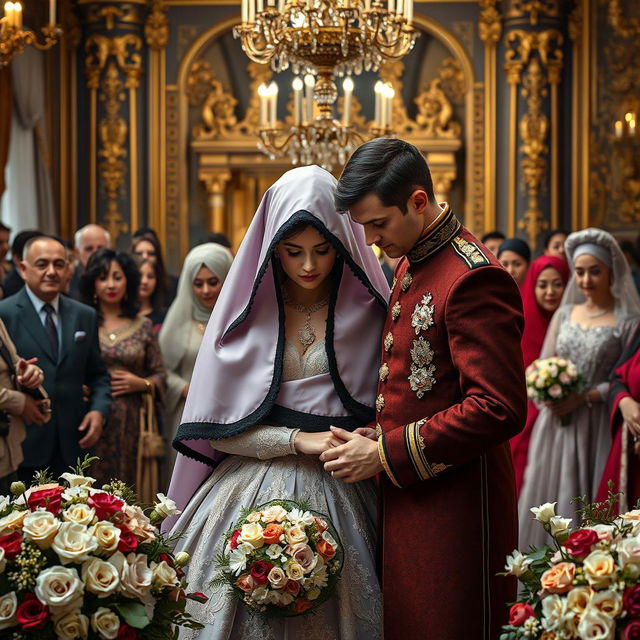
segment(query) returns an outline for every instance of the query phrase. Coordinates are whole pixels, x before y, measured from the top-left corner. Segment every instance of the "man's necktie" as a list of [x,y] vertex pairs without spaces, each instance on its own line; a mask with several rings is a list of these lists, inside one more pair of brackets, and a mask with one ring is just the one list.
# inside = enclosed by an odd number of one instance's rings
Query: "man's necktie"
[[42,307],[46,314],[45,327],[51,346],[54,360],[57,361],[58,357],[58,336],[56,327],[53,318],[55,311],[51,304],[47,303]]

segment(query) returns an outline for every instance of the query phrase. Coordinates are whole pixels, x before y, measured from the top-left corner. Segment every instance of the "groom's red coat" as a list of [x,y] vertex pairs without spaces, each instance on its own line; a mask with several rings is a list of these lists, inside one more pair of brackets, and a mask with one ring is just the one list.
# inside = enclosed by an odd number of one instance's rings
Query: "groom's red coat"
[[398,267],[384,333],[377,403],[379,449],[386,473],[381,476],[382,526],[382,567],[385,640],[420,638],[427,640],[496,640],[508,616],[507,602],[515,600],[515,583],[495,574],[504,570],[505,558],[517,545],[517,516],[515,487],[509,440],[522,429],[526,416],[526,395],[520,342],[523,323],[520,294],[514,280],[447,208]]

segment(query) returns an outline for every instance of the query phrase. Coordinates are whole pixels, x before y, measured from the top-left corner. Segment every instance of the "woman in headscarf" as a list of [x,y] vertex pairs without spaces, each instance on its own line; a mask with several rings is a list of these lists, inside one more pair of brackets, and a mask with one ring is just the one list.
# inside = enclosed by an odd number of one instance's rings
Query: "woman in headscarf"
[[[539,356],[551,318],[559,306],[569,277],[569,269],[565,259],[555,256],[545,255],[536,259],[530,267],[521,290],[525,325],[521,342],[525,368]],[[538,410],[533,402],[529,400],[528,407],[527,420],[524,430],[510,440],[516,479],[516,489],[519,494],[527,460],[527,455],[532,428],[538,414]]]
[[507,238],[500,246],[498,250],[497,257],[500,262],[514,279],[520,288],[522,287],[531,261],[531,251],[529,246],[523,239],[515,238]]
[[[519,500],[520,546],[526,549],[530,545],[539,546],[545,543],[546,535],[539,523],[534,521],[530,509],[546,502],[557,502],[556,513],[572,519],[575,525],[581,523],[571,498],[582,496],[591,501],[595,498],[611,444],[606,403],[610,374],[624,347],[637,327],[640,314],[640,299],[635,290],[628,265],[614,238],[602,229],[589,228],[569,235],[565,246],[568,260],[573,269],[573,275],[565,291],[561,305],[551,322],[540,356],[544,358],[556,355],[574,362],[584,381],[584,391],[543,407],[533,427],[527,465]],[[563,427],[559,419],[563,416],[570,415],[570,423]]]
[[[338,441],[329,429],[332,424],[350,430],[373,422],[380,337],[385,318],[389,288],[372,250],[366,246],[363,229],[335,211],[333,202],[336,180],[324,170],[312,165],[287,172],[267,191],[241,245],[204,336],[175,445],[179,453],[168,495],[184,510],[172,531],[187,531],[176,549],[190,552],[189,586],[211,596],[203,611],[194,607],[192,613],[206,628],[185,637],[212,640],[234,638],[336,638],[350,640],[380,638],[380,592],[375,570],[376,491],[371,481],[346,485],[325,472],[317,456]],[[211,561],[222,549],[223,535],[239,517],[242,510],[274,499],[302,499],[332,520],[348,552],[336,596],[321,605],[313,617],[275,619],[267,623],[227,597],[225,588],[209,587],[215,572]]]
[[[233,261],[233,257],[230,251],[218,244],[206,243],[192,249],[185,258],[178,285],[176,298],[169,309],[159,335],[159,341],[167,377],[167,388],[164,404],[165,408],[163,426],[169,443],[173,440],[181,419],[196,358],[206,326]],[[175,459],[175,452],[172,447],[167,454],[164,477],[167,484]]]

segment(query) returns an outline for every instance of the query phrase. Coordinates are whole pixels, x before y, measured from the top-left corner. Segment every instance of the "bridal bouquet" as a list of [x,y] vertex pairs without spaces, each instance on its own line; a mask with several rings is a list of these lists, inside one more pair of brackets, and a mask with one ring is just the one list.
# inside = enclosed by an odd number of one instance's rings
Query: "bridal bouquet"
[[326,517],[293,501],[275,500],[258,507],[243,510],[241,517],[225,535],[223,551],[216,560],[221,575],[211,584],[215,586],[228,585],[236,596],[253,610],[268,616],[296,616],[311,611],[332,596],[339,579],[343,561],[343,550],[334,527]]
[[571,520],[555,515],[555,503],[549,503],[530,509],[551,537],[554,548],[547,546],[524,553],[515,550],[507,559],[506,575],[517,576],[524,587],[517,603],[511,606],[508,625],[504,626],[500,640],[538,639],[543,640],[635,640],[640,638],[640,510],[631,511],[620,516],[615,515],[616,496],[610,494],[609,501],[586,506],[581,510],[583,526],[574,530],[569,527]]
[[183,567],[188,561],[188,553],[172,555],[169,546],[170,540],[165,540],[156,527],[165,517],[179,513],[171,500],[160,494],[154,508],[146,513],[136,502],[134,493],[122,483],[115,480],[101,489],[93,488],[94,479],[83,474],[94,458],[85,458],[72,473],[64,473],[59,484],[44,473],[38,474],[36,483],[28,489],[20,482],[12,483],[10,496],[0,496],[0,637],[15,640],[41,639],[172,640],[177,637],[177,627],[202,628],[184,611],[187,599],[205,602],[207,598],[201,594],[186,594]]
[[[530,399],[545,402],[552,402],[561,400],[582,389],[583,383],[582,377],[573,363],[567,359],[556,357],[552,357],[544,359],[537,359],[528,366],[525,372],[526,376],[527,394]],[[559,418],[564,427],[570,423],[570,413]]]

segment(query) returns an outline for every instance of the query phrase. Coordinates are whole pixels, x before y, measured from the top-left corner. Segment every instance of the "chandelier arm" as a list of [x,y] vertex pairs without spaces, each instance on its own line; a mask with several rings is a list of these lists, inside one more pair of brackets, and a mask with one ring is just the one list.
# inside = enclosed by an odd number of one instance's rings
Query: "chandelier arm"
[[288,148],[290,142],[295,135],[294,131],[290,132],[283,141],[282,144],[278,145],[276,138],[278,131],[277,129],[262,129],[259,131],[260,139],[267,150],[271,149],[279,154],[281,154],[284,150]]

